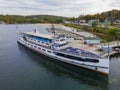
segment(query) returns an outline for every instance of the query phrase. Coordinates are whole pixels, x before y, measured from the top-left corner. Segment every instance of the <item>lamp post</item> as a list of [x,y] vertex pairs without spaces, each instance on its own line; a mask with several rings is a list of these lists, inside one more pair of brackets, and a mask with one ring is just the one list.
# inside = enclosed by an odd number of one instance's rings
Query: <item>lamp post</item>
[[109,50],[110,52],[109,48],[110,44],[108,39],[108,58],[110,61],[110,53]]
[[120,37],[120,29],[118,32],[118,45],[119,47]]

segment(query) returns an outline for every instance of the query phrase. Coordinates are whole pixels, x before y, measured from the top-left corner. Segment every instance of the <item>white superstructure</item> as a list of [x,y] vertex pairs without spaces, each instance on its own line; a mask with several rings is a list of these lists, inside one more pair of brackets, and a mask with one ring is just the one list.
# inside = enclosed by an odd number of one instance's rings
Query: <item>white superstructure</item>
[[21,32],[17,33],[17,41],[28,48],[29,48],[39,53],[59,61],[70,64],[70,65],[74,65],[74,66],[86,68],[103,74],[108,75],[109,71],[109,59],[98,56],[90,52],[82,50],[77,48],[69,47],[68,42],[67,43],[66,38],[57,36],[50,35],[44,34],[37,32],[26,32],[22,33]]

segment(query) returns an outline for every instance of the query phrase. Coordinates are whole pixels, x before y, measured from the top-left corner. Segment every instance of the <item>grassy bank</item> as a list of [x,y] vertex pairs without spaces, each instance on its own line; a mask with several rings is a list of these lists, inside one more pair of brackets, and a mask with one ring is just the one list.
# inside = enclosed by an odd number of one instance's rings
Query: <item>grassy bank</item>
[[65,26],[77,29],[81,29],[81,26],[76,25],[72,24],[64,24]]
[[70,24],[64,24],[65,26],[77,29],[78,30],[86,31],[95,35],[101,38],[101,42],[105,42],[112,41],[120,39],[120,28],[114,27],[110,27],[106,29],[103,29],[99,27],[91,27],[86,30],[82,30],[82,27],[78,25]]

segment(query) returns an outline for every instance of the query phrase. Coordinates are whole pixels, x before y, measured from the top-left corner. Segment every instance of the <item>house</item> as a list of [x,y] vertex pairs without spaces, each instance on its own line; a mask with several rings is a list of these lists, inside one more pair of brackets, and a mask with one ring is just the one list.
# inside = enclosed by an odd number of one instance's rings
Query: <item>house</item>
[[118,19],[117,18],[116,23],[120,23],[120,19]]
[[99,23],[100,22],[98,18],[98,20],[94,20],[92,19],[88,21],[88,24],[92,25],[93,22],[98,22]]
[[63,22],[66,24],[71,24],[71,21],[64,20]]
[[116,25],[120,25],[120,19],[115,19],[117,20],[113,23]]
[[78,21],[79,25],[84,26],[91,26],[84,20],[80,20]]
[[73,23],[71,24],[78,25],[78,21],[76,20],[71,22]]
[[5,24],[5,22],[1,21],[0,20],[0,24]]
[[79,20],[79,23],[86,23],[86,21],[84,20]]
[[100,39],[97,37],[83,37],[82,40],[84,44],[92,45],[96,45],[100,44]]

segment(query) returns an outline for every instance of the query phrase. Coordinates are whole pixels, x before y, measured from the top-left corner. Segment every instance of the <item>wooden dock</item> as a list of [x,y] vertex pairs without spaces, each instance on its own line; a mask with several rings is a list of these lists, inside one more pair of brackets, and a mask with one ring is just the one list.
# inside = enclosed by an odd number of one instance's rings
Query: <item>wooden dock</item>
[[[89,36],[88,37],[90,36],[93,37],[95,36],[89,33],[85,32],[81,34],[81,32],[79,32],[72,30],[74,31],[70,30],[67,30],[59,28],[55,28],[54,27],[55,31],[52,30],[52,28],[47,28],[48,32],[54,33],[54,31],[56,35],[66,36],[68,38],[74,38],[69,45],[70,46],[77,48],[78,48],[88,51],[93,52],[93,53],[103,57],[107,57],[108,56],[108,52],[104,53],[106,52],[102,52],[97,49],[99,48],[95,46],[97,45],[93,45],[92,47],[88,45],[86,45],[81,42],[81,38]],[[120,40],[118,43],[118,41],[115,41],[107,43],[102,43],[101,46],[108,46],[109,43],[109,47],[118,48],[119,48],[119,50],[120,50]],[[114,55],[112,54],[120,53],[120,51],[119,52],[114,50],[110,52],[109,51],[109,55]]]

